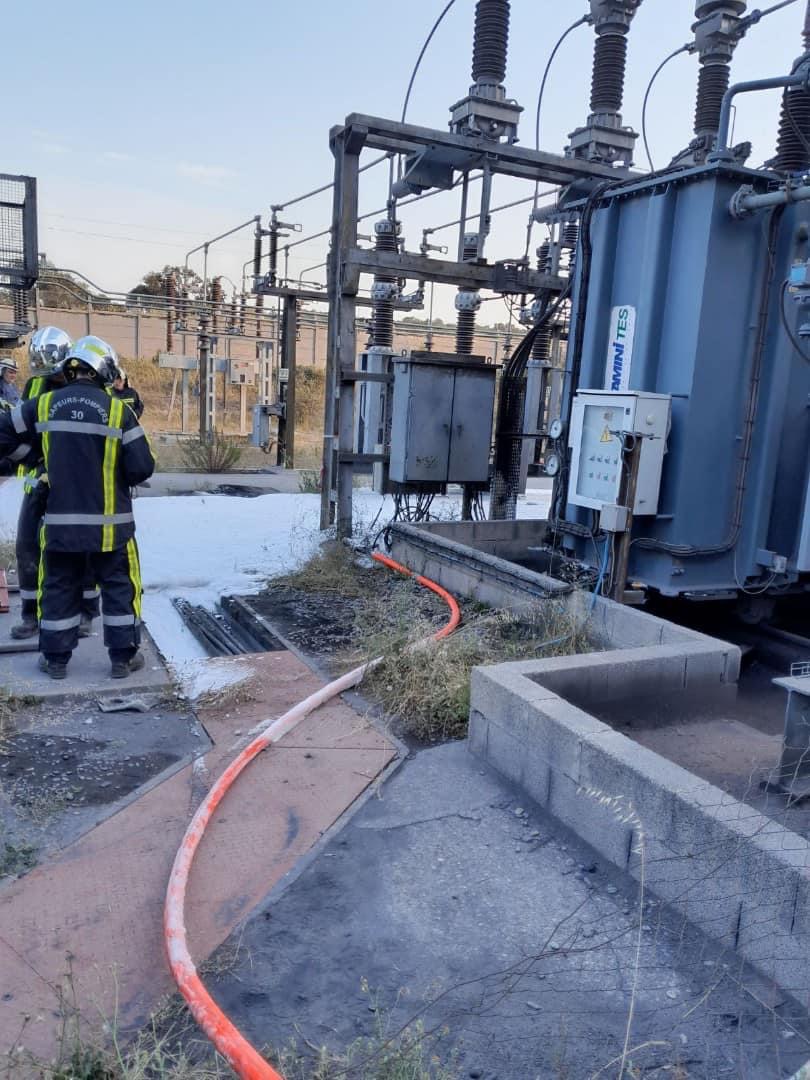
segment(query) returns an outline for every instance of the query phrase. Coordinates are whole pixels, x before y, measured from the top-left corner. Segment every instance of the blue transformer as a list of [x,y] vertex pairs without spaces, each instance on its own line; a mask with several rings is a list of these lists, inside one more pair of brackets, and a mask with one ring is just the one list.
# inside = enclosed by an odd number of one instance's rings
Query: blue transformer
[[[759,194],[774,190],[780,181],[775,174],[720,162],[652,177],[603,192],[592,213],[589,255],[580,249],[569,339],[568,382],[578,389],[625,389],[671,395],[671,425],[656,514],[634,518],[628,578],[665,595],[698,598],[732,597],[742,590],[798,590],[810,579],[810,499],[808,495],[810,435],[810,364],[791,342],[784,323],[795,331],[800,321],[796,304],[784,285],[794,264],[807,262],[810,203],[802,202],[736,216],[731,211],[732,198],[744,186]],[[579,536],[569,530],[567,544],[584,561],[594,563],[594,544],[581,534],[595,525],[589,511],[565,503],[566,477],[562,474],[555,503],[565,521],[579,524]],[[615,364],[616,308],[633,308],[633,344]],[[810,357],[810,338],[799,341]]]

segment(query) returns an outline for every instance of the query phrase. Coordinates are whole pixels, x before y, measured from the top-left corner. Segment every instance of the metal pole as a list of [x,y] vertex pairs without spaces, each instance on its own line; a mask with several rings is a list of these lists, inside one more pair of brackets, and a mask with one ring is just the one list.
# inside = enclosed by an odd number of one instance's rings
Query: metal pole
[[295,438],[295,396],[297,345],[297,298],[289,296],[284,299],[283,353],[282,364],[287,370],[287,381],[285,399],[285,412],[279,423],[279,464],[287,468],[294,468]]
[[733,100],[737,94],[800,85],[806,85],[808,81],[808,71],[804,70],[790,75],[742,82],[732,85],[725,93],[722,103],[716,149],[708,157],[708,161],[728,160],[732,158],[731,152],[728,146]]
[[208,375],[210,360],[210,338],[208,333],[209,317],[207,313],[200,313],[198,340],[199,407],[199,436],[201,442],[207,442],[209,433],[208,388]]
[[184,435],[187,432],[189,424],[189,384],[190,376],[189,371],[184,369],[181,373],[181,430]]
[[469,175],[466,171],[463,176],[461,202],[460,217],[459,221],[460,225],[458,245],[458,254],[457,259],[460,263],[463,259],[464,247],[464,238],[467,216],[469,185]]
[[357,246],[359,159],[361,145],[347,145],[347,134],[342,132],[335,136],[332,146],[335,162],[335,176],[332,224],[332,242],[329,254],[328,277],[329,302],[322,487],[321,528],[325,529],[336,519],[338,536],[350,536],[352,528],[352,491],[353,467],[350,462],[339,463],[339,451],[351,452],[353,445],[353,383],[341,381],[342,371],[353,369],[355,362],[355,327],[357,278],[345,282],[342,253]]
[[633,519],[633,511],[636,495],[641,446],[641,438],[636,437],[633,446],[628,455],[625,489],[621,502],[628,510],[626,529],[619,542],[614,573],[614,581],[612,593],[612,598],[619,603],[623,603],[627,580]]

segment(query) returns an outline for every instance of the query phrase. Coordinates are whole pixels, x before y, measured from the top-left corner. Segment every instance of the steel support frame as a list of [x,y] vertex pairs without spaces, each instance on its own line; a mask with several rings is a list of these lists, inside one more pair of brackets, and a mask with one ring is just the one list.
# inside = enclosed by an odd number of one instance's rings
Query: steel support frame
[[464,172],[485,166],[492,175],[502,175],[564,186],[575,181],[619,179],[628,173],[605,165],[454,134],[359,114],[350,114],[344,126],[331,129],[330,144],[335,162],[331,240],[327,266],[327,298],[329,303],[320,524],[323,530],[335,524],[338,537],[351,536],[353,474],[357,456],[353,454],[356,345],[355,320],[361,274],[387,270],[397,276],[514,294],[547,288],[560,291],[566,284],[556,276],[504,264],[486,265],[439,260],[406,253],[381,253],[358,248],[359,182],[360,154],[365,148],[409,155],[428,153],[451,164],[453,170]]
[[[283,399],[284,403],[284,412],[279,418],[278,427],[277,464],[286,468],[294,468],[295,440],[295,402],[297,347],[297,312],[298,298],[292,293],[283,298],[282,323],[282,349],[281,364],[287,371],[287,381]],[[282,384],[279,382],[280,398]]]

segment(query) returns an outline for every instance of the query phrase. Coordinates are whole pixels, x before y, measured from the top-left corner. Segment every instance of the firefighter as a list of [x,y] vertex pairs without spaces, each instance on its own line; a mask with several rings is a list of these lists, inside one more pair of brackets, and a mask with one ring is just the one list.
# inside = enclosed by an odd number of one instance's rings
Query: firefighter
[[112,394],[126,403],[133,411],[139,421],[144,411],[144,405],[142,400],[136,389],[130,386],[127,374],[123,368],[119,366],[117,370],[117,375],[113,382],[111,390]]
[[18,371],[16,362],[11,358],[5,357],[0,359],[0,408],[9,409],[15,406],[20,401],[20,391],[16,384]]
[[41,532],[41,554],[38,605],[40,640],[40,668],[53,679],[63,679],[77,642],[81,616],[82,582],[86,560],[101,588],[104,640],[110,654],[112,678],[123,678],[144,666],[140,645],[141,582],[130,489],[150,477],[154,469],[154,459],[145,434],[131,410],[107,392],[115,374],[116,356],[111,347],[94,336],[83,337],[69,349],[60,367],[68,383],[64,388],[47,392],[0,416],[0,455],[10,455],[35,439],[40,446],[49,482],[48,501]]
[[[35,636],[38,632],[37,609],[37,592],[40,551],[39,530],[47,502],[48,480],[41,460],[18,467],[18,474],[23,482],[23,496],[18,519],[16,543],[16,553],[21,602],[21,621],[10,629],[12,638],[20,640]],[[45,326],[36,331],[29,342],[29,366],[31,374],[23,389],[22,400],[31,400],[48,390],[53,390],[65,386],[64,376],[54,371],[65,358],[72,343],[67,333],[53,326]],[[99,615],[99,591],[89,571],[83,580],[82,615],[79,636],[86,637],[90,635],[93,619]]]

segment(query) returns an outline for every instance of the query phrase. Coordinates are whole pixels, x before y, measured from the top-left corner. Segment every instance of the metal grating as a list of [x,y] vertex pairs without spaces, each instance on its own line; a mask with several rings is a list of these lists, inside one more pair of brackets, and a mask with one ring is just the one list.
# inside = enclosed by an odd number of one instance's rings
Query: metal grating
[[810,661],[802,661],[792,663],[790,673],[792,677],[805,678],[810,677]]
[[0,285],[29,288],[36,279],[37,242],[36,229],[36,188],[34,178],[0,174]]

